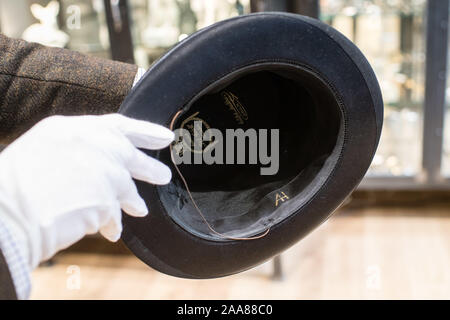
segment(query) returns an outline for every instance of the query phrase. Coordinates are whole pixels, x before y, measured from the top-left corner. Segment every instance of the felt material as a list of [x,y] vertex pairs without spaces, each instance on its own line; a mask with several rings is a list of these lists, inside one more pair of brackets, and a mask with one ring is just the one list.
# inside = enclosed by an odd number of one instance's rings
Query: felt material
[[[240,241],[214,237],[198,222],[198,216],[185,199],[184,187],[176,177],[168,187],[155,187],[142,183],[137,183],[140,194],[151,207],[151,215],[139,220],[124,216],[124,231],[122,237],[129,248],[144,262],[160,271],[176,276],[191,278],[210,278],[224,276],[243,271],[265,261],[294,244],[328,218],[358,184],[369,167],[380,137],[383,112],[381,93],[374,73],[361,52],[345,37],[329,26],[310,18],[284,13],[262,13],[242,16],[220,22],[196,33],[177,45],[151,68],[122,104],[120,112],[131,117],[152,121],[168,126],[175,114],[181,110],[186,117],[193,110],[204,108],[201,102],[207,100],[218,106],[216,94],[228,88],[242,89],[256,105],[260,104],[251,92],[258,92],[269,102],[259,109],[261,125],[267,125],[266,118],[275,126],[298,121],[302,125],[287,132],[299,142],[296,146],[285,139],[280,143],[286,145],[287,161],[280,176],[271,180],[254,176],[252,172],[235,168],[182,168],[194,185],[194,195],[216,227],[228,233],[250,235],[271,224],[270,232],[258,240]],[[284,191],[290,198],[279,206],[273,205],[277,191]],[[280,100],[280,92],[288,93],[291,86],[296,87],[293,99]],[[167,152],[150,152],[168,164]],[[219,117],[212,112],[210,122]],[[252,178],[245,182],[239,175]],[[271,80],[279,83],[280,87],[270,84]],[[272,118],[267,116],[277,110]],[[228,195],[234,200],[231,204]]]

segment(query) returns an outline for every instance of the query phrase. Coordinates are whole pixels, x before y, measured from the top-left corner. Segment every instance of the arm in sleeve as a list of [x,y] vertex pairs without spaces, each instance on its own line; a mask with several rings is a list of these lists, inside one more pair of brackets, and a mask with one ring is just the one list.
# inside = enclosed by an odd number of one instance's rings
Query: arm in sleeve
[[63,115],[102,114],[116,112],[125,97],[131,88],[137,72],[137,66],[88,56],[64,49],[47,47],[34,43],[30,43],[0,35],[0,144],[8,144],[43,118],[56,114]]

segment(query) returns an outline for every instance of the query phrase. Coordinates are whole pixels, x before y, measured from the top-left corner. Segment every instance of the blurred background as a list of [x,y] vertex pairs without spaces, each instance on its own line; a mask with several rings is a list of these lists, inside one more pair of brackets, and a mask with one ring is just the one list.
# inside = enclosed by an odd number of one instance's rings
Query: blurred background
[[379,147],[370,169],[360,186],[339,210],[335,216],[304,240],[274,260],[243,274],[216,280],[199,281],[175,279],[158,273],[143,265],[121,245],[111,245],[96,237],[89,238],[59,255],[34,273],[33,298],[323,298],[450,298],[450,85],[448,67],[449,43],[448,38],[449,0],[156,0],[0,0],[0,32],[8,36],[79,51],[88,54],[136,64],[147,69],[172,46],[197,30],[221,20],[235,16],[260,11],[288,11],[317,18],[339,30],[358,46],[370,62],[381,85],[385,106],[384,126]]

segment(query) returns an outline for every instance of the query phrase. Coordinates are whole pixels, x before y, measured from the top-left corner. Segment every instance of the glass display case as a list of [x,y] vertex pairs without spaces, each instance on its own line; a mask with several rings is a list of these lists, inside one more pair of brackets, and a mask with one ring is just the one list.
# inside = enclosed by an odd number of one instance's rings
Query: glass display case
[[250,0],[120,0],[14,0],[0,0],[0,29],[2,33],[8,36],[60,47],[64,47],[74,50],[93,55],[111,58],[111,48],[105,11],[105,2],[109,5],[113,18],[118,15],[118,6],[125,4],[130,21],[134,56],[134,62],[140,66],[146,68],[176,43],[197,30],[221,20],[234,16],[250,12]]
[[424,19],[426,0],[409,1],[343,0],[322,0],[320,4],[321,14],[321,20],[328,23],[343,33],[358,46],[368,59],[376,74],[382,90],[385,107],[385,116],[382,134],[378,150],[367,176],[413,176],[419,173],[421,169],[423,112],[425,69],[425,26]]
[[[442,152],[442,173],[446,178],[450,178],[450,77],[449,66],[447,66],[447,80],[445,100],[445,110],[444,127],[443,132],[444,136]],[[450,40],[449,38],[448,46],[448,50],[450,53]],[[447,60],[450,61],[450,55]]]
[[20,38],[30,41],[37,42],[50,46],[63,47],[89,54],[109,58],[110,56],[110,46],[107,26],[105,22],[105,13],[103,0],[19,0],[12,1],[8,0],[0,0],[0,29],[3,34],[15,38]]

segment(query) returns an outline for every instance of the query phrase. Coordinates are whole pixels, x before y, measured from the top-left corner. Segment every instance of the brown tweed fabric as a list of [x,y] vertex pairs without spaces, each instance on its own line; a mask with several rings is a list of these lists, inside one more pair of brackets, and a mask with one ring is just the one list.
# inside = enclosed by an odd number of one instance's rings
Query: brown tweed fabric
[[17,298],[15,289],[13,281],[11,277],[9,269],[3,255],[1,249],[0,251],[0,300],[16,300]]
[[[120,105],[132,86],[137,70],[137,66],[86,56],[78,53],[63,49],[45,47],[38,44],[8,38],[0,34],[0,152],[3,145],[7,145],[41,119],[54,114],[66,115],[103,114],[117,111]],[[0,249],[0,299],[16,299],[15,289],[5,260]]]
[[40,120],[48,116],[57,114],[64,115],[103,114],[117,111],[121,103],[131,88],[137,70],[136,66],[118,62],[91,57],[64,49],[50,48],[34,43],[13,39],[0,35],[0,144],[8,144]]

